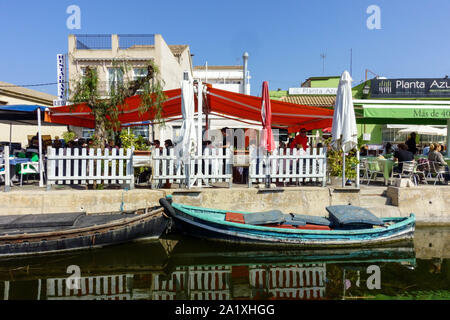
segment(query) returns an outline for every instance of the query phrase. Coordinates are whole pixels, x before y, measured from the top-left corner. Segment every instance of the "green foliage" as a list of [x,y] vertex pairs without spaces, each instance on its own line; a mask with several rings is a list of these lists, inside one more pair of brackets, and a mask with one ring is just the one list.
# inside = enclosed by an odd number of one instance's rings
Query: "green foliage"
[[[323,141],[328,148],[327,158],[327,164],[330,171],[330,175],[337,177],[342,177],[343,159],[343,151],[334,150],[330,148],[330,146],[332,139],[331,137]],[[345,175],[347,179],[352,179],[356,178],[356,167],[359,163],[357,159],[357,153],[359,149],[353,149],[347,154],[345,160],[346,160]],[[357,147],[359,148],[359,142]]]
[[107,138],[107,130],[120,131],[119,113],[120,114],[119,106],[126,106],[126,99],[132,96],[139,94],[141,98],[141,103],[139,106],[139,113],[142,115],[148,112],[149,116],[147,120],[154,119],[157,121],[161,120],[162,105],[166,98],[163,89],[163,82],[159,76],[159,71],[156,65],[150,60],[147,64],[147,75],[134,80],[130,80],[131,71],[132,67],[123,61],[114,61],[113,66],[117,71],[120,76],[111,85],[108,93],[108,98],[104,98],[105,94],[99,83],[98,70],[94,67],[87,67],[83,76],[74,83],[70,99],[74,106],[78,104],[86,104],[92,111],[95,121],[95,126],[96,146],[100,147],[104,149]]
[[76,133],[71,131],[67,131],[62,134],[63,140],[64,138],[65,143],[69,143],[70,141],[74,141],[76,137]]
[[[328,153],[328,161],[327,161],[331,176],[342,177],[343,161],[343,151],[331,150]],[[357,150],[353,148],[345,158],[345,175],[347,179],[352,179],[356,178],[356,167],[359,163],[356,155]]]
[[133,148],[136,150],[146,150],[146,151],[150,150],[150,146],[148,145],[147,144],[146,140],[141,136],[136,137],[132,132],[128,133],[128,130],[122,130],[120,134],[120,138],[122,142],[122,147],[125,149]]

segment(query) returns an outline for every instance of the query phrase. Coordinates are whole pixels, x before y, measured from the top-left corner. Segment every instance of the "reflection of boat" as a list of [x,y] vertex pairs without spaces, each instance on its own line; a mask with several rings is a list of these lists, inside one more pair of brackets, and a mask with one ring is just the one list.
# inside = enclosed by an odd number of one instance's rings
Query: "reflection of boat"
[[[328,250],[307,250],[303,249],[261,250],[222,243],[205,242],[194,238],[172,236],[155,242],[130,243],[96,250],[83,251],[0,261],[0,300],[3,292],[5,299],[54,299],[58,300],[103,299],[145,299],[158,300],[187,299],[226,300],[243,298],[248,299],[319,299],[328,298],[329,269],[331,265],[362,267],[372,264],[396,263],[407,264],[415,264],[414,249],[411,242],[381,248],[361,249],[351,248]],[[78,288],[71,287],[68,282],[74,269],[68,267],[79,267],[80,275]]]
[[[279,223],[288,216],[276,211],[264,213],[232,212],[224,210],[202,208],[174,203],[169,199],[160,199],[160,203],[164,208],[166,213],[172,217],[177,227],[187,234],[201,238],[242,244],[284,246],[293,245],[299,247],[332,247],[377,245],[412,238],[415,230],[415,218],[414,214],[407,218],[386,218],[380,219],[373,217],[379,221],[378,226],[366,224],[361,228],[356,228],[349,230],[338,225],[333,227],[329,219],[330,226],[318,225],[313,221],[310,225],[303,222],[303,226],[298,220],[287,223]],[[247,220],[251,221],[255,215],[269,219],[261,221],[271,221],[271,224],[255,223],[247,223]],[[339,209],[361,211],[351,215],[356,216],[365,209],[347,206]],[[314,220],[313,216],[306,219]],[[366,215],[373,215],[366,211]],[[279,216],[273,215],[279,213]]]
[[106,246],[140,239],[159,238],[166,229],[170,220],[163,216],[162,208],[141,214],[113,214],[87,215],[83,213],[51,214],[16,216],[6,216],[0,217],[0,258],[13,256],[28,255],[86,249]]
[[411,241],[400,243],[389,247],[365,249],[348,248],[317,250],[298,249],[294,250],[254,250],[250,248],[222,243],[209,243],[193,238],[183,237],[172,252],[170,260],[170,275],[166,276],[162,275],[155,276],[152,298],[157,299],[227,300],[239,298],[248,299],[326,299],[328,265],[339,265],[344,268],[348,267],[365,268],[369,265],[378,265],[388,263],[398,263],[404,265],[415,265],[414,247]]
[[[0,261],[0,300],[6,299],[33,300],[37,299],[58,300],[110,300],[151,299],[150,289],[153,277],[158,277],[159,274],[165,275],[170,252],[175,242],[161,239],[157,241],[145,241],[130,243],[98,249],[45,255],[45,256],[30,256]],[[76,271],[80,271],[77,276]]]

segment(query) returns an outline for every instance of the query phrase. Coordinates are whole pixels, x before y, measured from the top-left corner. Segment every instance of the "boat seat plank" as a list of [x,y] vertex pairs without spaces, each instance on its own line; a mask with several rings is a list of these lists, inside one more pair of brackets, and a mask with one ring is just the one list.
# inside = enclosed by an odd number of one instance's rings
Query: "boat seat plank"
[[62,227],[73,226],[76,220],[81,217],[85,215],[85,213],[62,213],[58,214],[46,214],[24,215],[20,216],[6,224],[0,226],[4,229],[34,228],[55,227]]

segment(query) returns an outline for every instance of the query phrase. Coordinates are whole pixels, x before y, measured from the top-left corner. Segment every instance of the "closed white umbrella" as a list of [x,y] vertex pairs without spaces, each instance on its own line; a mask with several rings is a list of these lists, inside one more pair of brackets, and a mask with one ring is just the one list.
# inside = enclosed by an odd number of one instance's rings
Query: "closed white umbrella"
[[190,178],[189,168],[190,160],[196,149],[196,138],[194,118],[195,105],[194,98],[194,92],[192,80],[188,79],[189,80],[183,80],[181,85],[182,93],[182,111],[183,119],[182,126],[180,130],[180,136],[175,139],[175,155],[177,159],[177,165],[181,165],[182,162],[185,165],[186,181],[188,187],[190,187],[189,176]]
[[[343,188],[346,182],[345,175],[345,153],[348,152],[357,146],[357,137],[358,133],[356,123],[356,119],[353,105],[352,90],[352,79],[348,71],[343,71],[338,87],[334,111],[332,131],[332,147],[337,150],[342,150],[344,154],[343,163]],[[359,177],[359,172],[356,176]],[[358,186],[358,179],[357,184]]]

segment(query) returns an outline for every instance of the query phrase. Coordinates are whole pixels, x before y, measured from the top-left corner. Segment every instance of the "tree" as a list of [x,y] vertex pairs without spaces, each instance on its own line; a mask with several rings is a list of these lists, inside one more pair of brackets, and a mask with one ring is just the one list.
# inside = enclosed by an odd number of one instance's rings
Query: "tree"
[[85,103],[91,109],[94,116],[95,122],[94,145],[104,150],[108,138],[107,133],[108,130],[120,131],[119,115],[120,113],[119,106],[126,104],[126,98],[139,94],[141,98],[141,104],[139,107],[140,114],[150,111],[155,114],[155,120],[161,120],[162,105],[166,98],[163,91],[163,84],[159,77],[159,71],[151,60],[145,67],[146,73],[134,80],[128,81],[123,81],[123,75],[127,77],[131,68],[124,62],[116,61],[112,64],[121,78],[113,77],[109,84],[109,91],[106,98],[102,95],[98,75],[97,68],[87,67],[82,77],[75,82],[71,94],[71,102],[75,105]]

